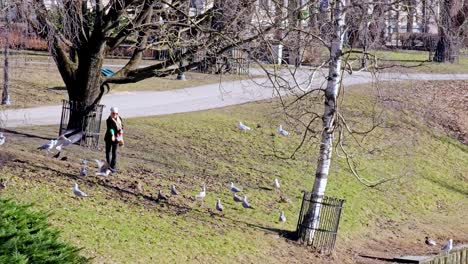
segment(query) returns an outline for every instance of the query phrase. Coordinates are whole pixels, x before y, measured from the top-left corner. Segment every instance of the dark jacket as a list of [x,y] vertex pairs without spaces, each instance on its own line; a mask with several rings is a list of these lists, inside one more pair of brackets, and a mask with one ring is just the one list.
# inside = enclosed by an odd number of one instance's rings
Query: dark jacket
[[[117,124],[113,121],[111,116],[110,115],[106,121],[107,127],[104,139],[106,143],[107,142],[112,142],[112,135],[111,130],[115,131],[114,132],[115,137],[117,137],[117,134],[121,132],[120,130],[117,130]],[[118,116],[118,117],[122,123],[122,129],[123,127],[123,122],[120,116]]]

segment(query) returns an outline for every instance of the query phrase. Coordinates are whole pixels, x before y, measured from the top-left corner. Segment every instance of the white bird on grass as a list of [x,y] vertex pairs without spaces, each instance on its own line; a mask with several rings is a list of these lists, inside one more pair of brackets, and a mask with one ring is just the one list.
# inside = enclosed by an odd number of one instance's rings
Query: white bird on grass
[[75,195],[78,197],[87,197],[89,196],[78,188],[78,184],[76,183],[75,182],[73,190]]
[[171,185],[171,195],[178,195],[179,194],[175,186],[176,185]]
[[0,132],[0,145],[3,145],[5,142],[6,137],[3,135],[4,134]]
[[0,179],[0,190],[6,189],[7,185],[7,183],[5,179]]
[[216,210],[217,210],[221,212],[225,209],[224,208],[222,204],[221,203],[220,199],[217,199],[216,206]]
[[442,247],[441,251],[443,251],[450,252],[448,251],[452,250],[453,246],[453,240],[451,239],[449,239],[447,243]]
[[433,240],[426,236],[425,239],[425,244],[426,244],[430,246],[434,246],[438,244]]
[[80,170],[80,176],[87,176],[87,170],[86,165],[83,165]]
[[253,208],[247,200],[247,198],[244,194],[242,201],[242,205],[244,208],[248,208],[253,209]]
[[[80,133],[77,133],[68,137],[68,139],[65,135],[67,134],[61,134],[57,140],[56,147],[57,150],[61,150],[63,148],[71,145],[81,140],[83,136],[83,132],[78,132]],[[74,132],[76,131],[65,131],[65,133],[67,133]]]
[[286,218],[284,212],[285,211],[280,211],[279,222],[282,223],[286,222]]
[[206,194],[206,188],[204,184],[202,190],[202,191],[194,197],[198,199],[199,198],[203,200],[205,198]]
[[233,193],[233,200],[236,202],[242,202],[242,198],[235,193]]
[[240,121],[239,122],[237,127],[241,130],[244,131],[250,131],[251,129],[251,128],[247,126]]
[[284,136],[289,136],[289,132],[283,129],[282,125],[279,125],[278,130],[278,134]]
[[161,190],[159,190],[158,193],[158,198],[157,196],[158,201],[161,200],[161,201],[166,200],[168,200],[168,197],[167,196],[163,194]]
[[235,193],[237,192],[241,192],[242,190],[235,186],[233,182],[231,182],[230,189],[230,191]]
[[102,176],[107,177],[111,172],[107,163],[107,162],[99,160],[95,160],[97,164],[98,168],[98,173],[97,171],[96,176]]
[[280,188],[280,184],[278,179],[276,178],[274,181],[274,185],[278,190]]
[[53,140],[53,139],[51,140],[47,143],[37,148],[38,149],[42,150],[46,150],[47,152],[51,152],[49,151],[57,144],[57,140]]

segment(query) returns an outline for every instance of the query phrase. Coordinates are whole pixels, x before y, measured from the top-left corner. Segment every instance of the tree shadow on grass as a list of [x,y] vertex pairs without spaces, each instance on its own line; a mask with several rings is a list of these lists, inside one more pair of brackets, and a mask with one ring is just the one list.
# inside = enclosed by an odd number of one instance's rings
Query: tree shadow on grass
[[65,91],[68,89],[64,86],[55,86],[53,87],[48,87],[47,90],[56,91]]
[[177,215],[187,213],[193,210],[198,211],[190,207],[178,204],[171,203],[167,200],[161,200],[156,197],[149,195],[134,192],[123,188],[117,185],[113,185],[109,183],[109,178],[99,177],[93,177],[87,176],[85,177],[65,172],[49,167],[36,164],[32,164],[26,161],[25,163],[36,168],[55,172],[56,173],[75,180],[80,180],[85,182],[89,185],[94,185],[96,184],[109,190],[116,192],[120,195],[126,194],[127,195],[142,199],[155,205],[158,204],[163,204],[166,206],[174,208]]
[[461,194],[465,196],[468,196],[468,189],[464,189],[463,186],[464,185],[460,185],[450,184],[443,180],[440,180],[429,177],[424,176],[423,178],[446,189],[450,191],[455,192]]
[[2,130],[5,132],[11,134],[23,136],[29,138],[35,138],[39,139],[50,140],[50,137],[46,137],[34,134],[27,133],[25,132],[21,132],[5,128],[5,129]]
[[262,230],[268,233],[277,234],[282,237],[288,240],[297,242],[296,241],[298,240],[298,236],[296,231],[292,231],[283,229],[268,227],[261,226],[256,224],[251,224],[247,223],[248,226],[251,227]]

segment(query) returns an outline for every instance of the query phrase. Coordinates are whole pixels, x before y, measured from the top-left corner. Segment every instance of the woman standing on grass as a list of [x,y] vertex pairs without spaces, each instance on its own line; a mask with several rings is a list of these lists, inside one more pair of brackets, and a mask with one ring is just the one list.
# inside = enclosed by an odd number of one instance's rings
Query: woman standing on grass
[[111,107],[110,111],[112,112],[106,121],[107,127],[104,140],[106,145],[106,159],[112,173],[116,173],[117,153],[117,149],[120,144],[121,147],[124,143],[123,138],[123,123],[121,118],[118,113],[118,107]]

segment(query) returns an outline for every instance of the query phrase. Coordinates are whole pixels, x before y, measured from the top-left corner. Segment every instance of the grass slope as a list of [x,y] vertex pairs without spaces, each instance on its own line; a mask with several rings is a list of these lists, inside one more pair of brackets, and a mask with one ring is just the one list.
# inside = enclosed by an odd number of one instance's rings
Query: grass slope
[[[468,184],[468,149],[456,141],[433,131],[407,111],[377,108],[384,111],[386,128],[377,128],[372,134],[358,139],[362,148],[347,136],[343,141],[348,151],[352,154],[362,176],[370,179],[389,178],[395,179],[374,189],[369,189],[358,183],[351,174],[340,152],[335,153],[327,189],[328,195],[346,199],[338,240],[338,253],[330,260],[318,260],[307,250],[277,236],[276,230],[295,230],[303,190],[311,190],[318,147],[313,140],[292,159],[281,159],[276,156],[289,156],[301,139],[291,128],[292,137],[277,137],[274,128],[284,119],[275,102],[263,102],[202,112],[126,120],[126,146],[121,151],[120,173],[105,179],[93,177],[81,178],[77,175],[81,158],[101,158],[104,154],[75,147],[67,153],[68,161],[52,160],[32,148],[45,140],[9,135],[8,143],[2,146],[0,174],[10,182],[9,187],[1,195],[25,202],[35,202],[39,208],[52,211],[52,224],[63,230],[64,238],[85,249],[84,254],[95,257],[97,263],[162,263],[177,262],[200,263],[290,263],[307,261],[353,263],[353,252],[380,251],[390,248],[395,252],[414,254],[428,252],[421,241],[427,234],[439,240],[453,237],[457,243],[468,240],[465,232],[468,228],[463,213],[468,210],[467,196]],[[350,125],[363,129],[368,127],[374,105],[367,86],[347,93],[347,106],[343,109]],[[232,201],[228,188],[231,181],[242,187],[255,209],[246,210]],[[155,203],[157,189],[169,194],[169,185],[175,183],[183,195],[170,198],[167,203]],[[92,196],[88,199],[79,200],[73,197],[71,186],[77,180],[81,189]],[[53,137],[55,129],[48,127],[27,128],[27,132]],[[207,197],[203,205],[192,198],[205,182],[207,186]],[[240,133],[234,126],[239,119],[255,129],[248,133]],[[218,197],[222,200],[227,210],[222,216],[214,212],[214,202]],[[269,190],[275,177],[281,180],[281,191]],[[284,210],[288,219],[286,224],[278,224],[279,210]],[[280,203],[281,196],[290,198],[292,203]],[[136,188],[139,183],[143,190]]]

